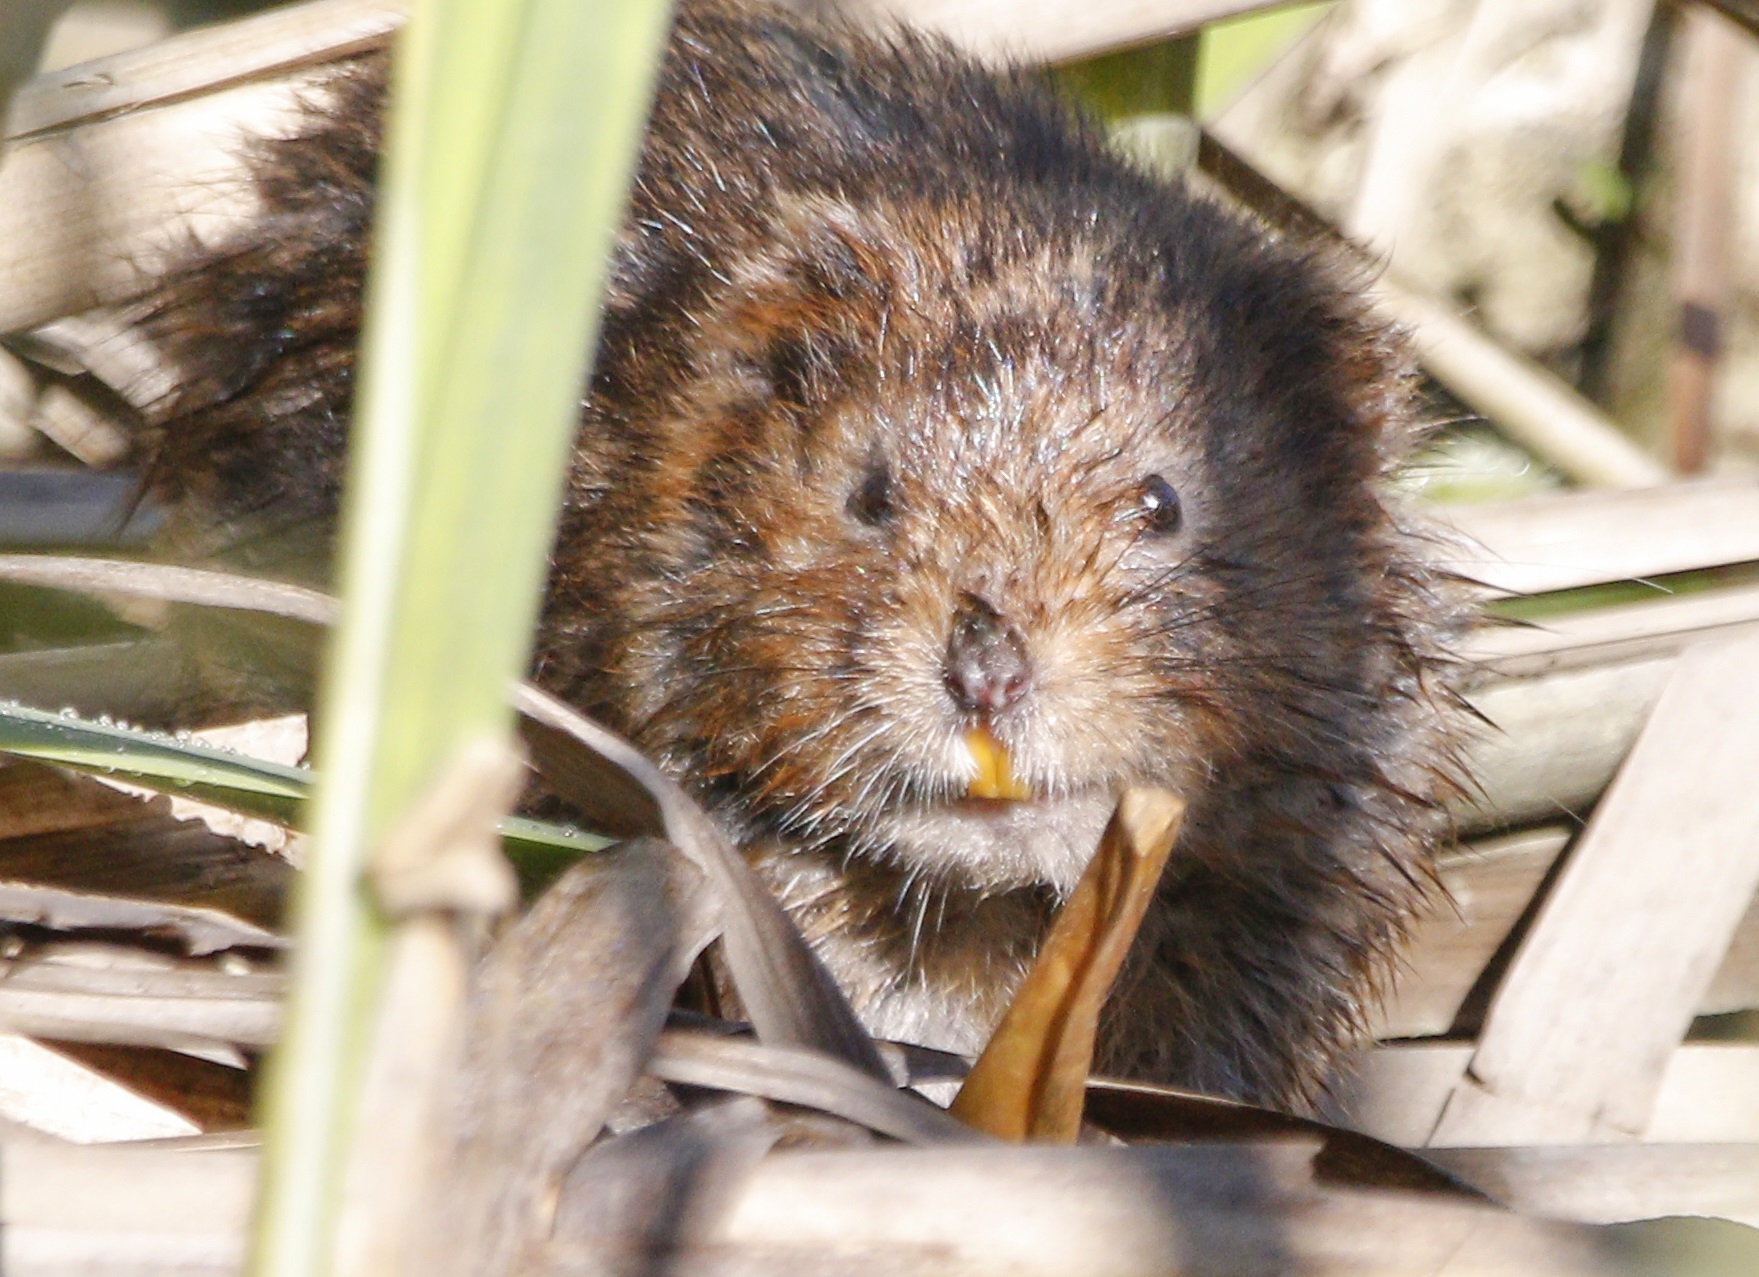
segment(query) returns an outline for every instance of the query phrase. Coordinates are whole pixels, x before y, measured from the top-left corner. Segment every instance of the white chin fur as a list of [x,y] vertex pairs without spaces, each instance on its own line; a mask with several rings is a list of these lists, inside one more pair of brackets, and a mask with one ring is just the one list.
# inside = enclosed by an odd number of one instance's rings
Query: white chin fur
[[1011,802],[972,801],[903,810],[890,814],[875,832],[892,843],[895,858],[905,865],[932,873],[951,869],[975,888],[998,890],[1048,884],[1062,894],[1072,889],[1090,860],[1116,802],[1110,791],[1094,790],[1062,798]]

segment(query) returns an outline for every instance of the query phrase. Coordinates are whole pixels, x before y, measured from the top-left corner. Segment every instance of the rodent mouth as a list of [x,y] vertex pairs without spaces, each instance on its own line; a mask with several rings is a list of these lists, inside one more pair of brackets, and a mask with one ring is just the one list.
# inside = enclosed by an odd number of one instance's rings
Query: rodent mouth
[[1070,793],[1044,794],[1028,798],[1002,798],[964,795],[925,805],[898,810],[884,823],[893,854],[901,860],[940,872],[955,870],[974,887],[997,889],[1047,885],[1062,892],[1071,889],[1094,851],[1115,803],[1110,787],[1099,786]]
[[1001,814],[1036,804],[1039,800],[1028,797],[996,797],[967,795],[950,801],[947,805],[955,809],[977,815],[992,814]]

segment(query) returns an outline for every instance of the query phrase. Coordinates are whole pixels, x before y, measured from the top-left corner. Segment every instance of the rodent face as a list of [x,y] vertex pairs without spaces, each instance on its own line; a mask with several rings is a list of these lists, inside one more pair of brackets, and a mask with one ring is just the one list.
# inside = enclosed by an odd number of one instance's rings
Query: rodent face
[[[883,777],[892,794],[873,804],[853,786],[838,805],[861,811],[862,831],[933,870],[951,854],[965,873],[987,883],[1047,882],[1070,887],[1091,853],[1120,783],[1146,778],[1185,789],[1226,745],[1226,719],[1213,712],[1201,669],[1203,635],[1185,622],[1213,604],[1213,588],[1193,560],[1204,522],[1200,458],[1128,395],[1102,405],[1066,381],[1067,361],[1041,355],[998,365],[972,383],[897,397],[887,422],[840,421],[823,435],[829,451],[811,525],[832,535],[791,538],[779,564],[802,583],[819,581],[849,640],[841,676],[862,707],[841,734],[854,748],[850,780]],[[1006,750],[1028,800],[1009,803],[964,798],[977,766],[970,741],[974,729],[984,729]],[[842,513],[833,499],[850,494]]]
[[[1262,672],[1296,645],[1325,645],[1325,635],[1300,633],[1327,606],[1323,551],[1289,545],[1324,528],[1305,525],[1301,485],[1285,481],[1270,504],[1240,495],[1252,466],[1286,464],[1217,442],[1218,406],[1192,389],[1206,344],[1177,310],[1142,311],[1139,298],[1114,296],[1086,250],[1042,251],[974,273],[967,249],[932,257],[913,236],[817,208],[783,254],[750,266],[703,334],[695,380],[682,391],[647,501],[666,507],[640,550],[658,570],[620,611],[630,618],[620,681],[635,691],[625,728],[689,776],[738,795],[741,809],[800,843],[836,845],[985,888],[1074,884],[1124,783],[1147,781],[1190,793],[1274,714],[1253,703],[1272,683]],[[977,766],[969,741],[981,727],[1006,749],[1030,798],[1014,803],[966,797]]]

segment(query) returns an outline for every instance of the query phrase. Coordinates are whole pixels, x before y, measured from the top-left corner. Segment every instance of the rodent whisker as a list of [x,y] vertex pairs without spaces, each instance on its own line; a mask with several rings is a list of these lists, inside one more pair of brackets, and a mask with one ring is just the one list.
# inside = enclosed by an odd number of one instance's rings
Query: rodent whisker
[[[883,720],[869,732],[843,748],[825,770],[823,778],[784,815],[784,820],[793,820],[803,813],[806,808],[824,797],[827,792],[842,781],[854,767],[853,760],[861,750],[890,729],[890,724]],[[772,756],[772,760],[780,760],[785,753],[796,752],[828,733],[837,724],[828,724],[819,730],[790,744],[788,748]]]

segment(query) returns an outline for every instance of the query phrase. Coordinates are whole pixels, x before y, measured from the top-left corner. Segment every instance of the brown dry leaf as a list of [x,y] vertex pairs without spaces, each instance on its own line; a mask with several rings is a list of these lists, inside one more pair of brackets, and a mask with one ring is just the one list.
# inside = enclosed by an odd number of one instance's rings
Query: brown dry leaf
[[280,948],[285,943],[278,930],[283,901],[294,871],[285,861],[178,816],[164,800],[140,801],[99,781],[33,762],[0,759],[0,919],[62,930],[152,931],[177,938],[191,955],[238,947]]
[[885,1081],[890,1078],[872,1042],[837,985],[776,900],[704,810],[680,786],[630,744],[552,696],[528,684],[516,689],[514,703],[522,718],[521,729],[539,771],[556,792],[615,834],[662,833],[708,880],[720,911],[722,948],[735,990],[761,1042],[819,1050]]
[[976,1129],[1005,1139],[1073,1143],[1079,1131],[1086,1079],[1091,1064],[1100,1008],[1135,937],[1182,821],[1185,803],[1164,789],[1136,788],[1125,791],[1085,874],[1053,923],[1042,950],[1004,1018],[952,1105],[952,1113]]
[[464,1033],[465,1055],[442,1125],[439,1184],[416,1231],[418,1259],[408,1271],[470,1275],[517,1271],[518,1253],[547,1233],[557,1185],[647,1064],[678,985],[716,930],[718,906],[706,877],[665,842],[642,837],[577,863],[500,939],[474,975]]

